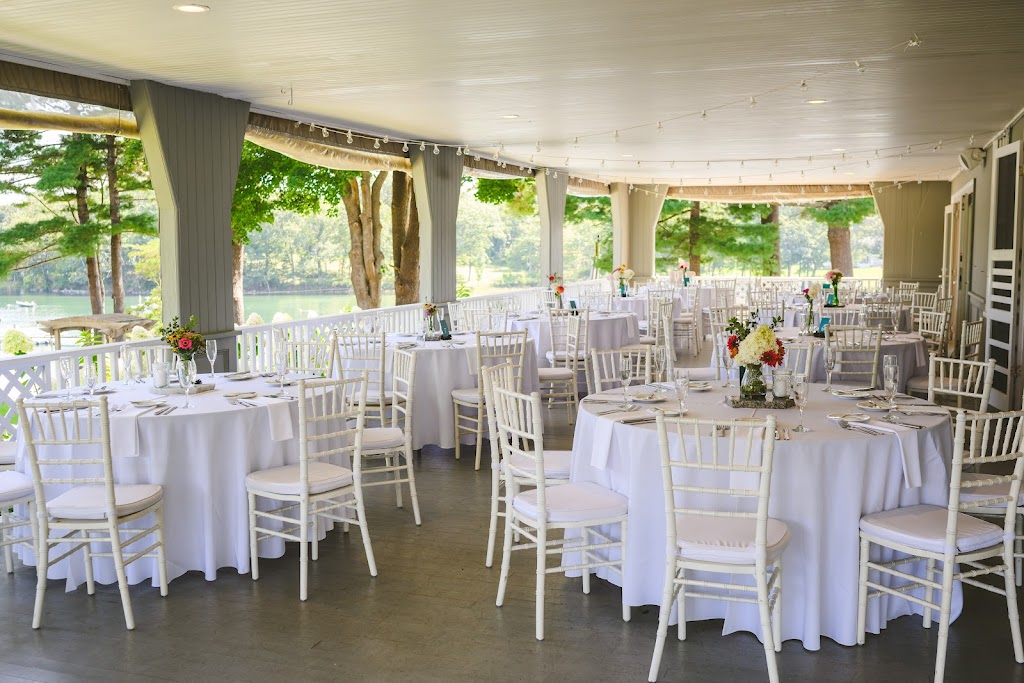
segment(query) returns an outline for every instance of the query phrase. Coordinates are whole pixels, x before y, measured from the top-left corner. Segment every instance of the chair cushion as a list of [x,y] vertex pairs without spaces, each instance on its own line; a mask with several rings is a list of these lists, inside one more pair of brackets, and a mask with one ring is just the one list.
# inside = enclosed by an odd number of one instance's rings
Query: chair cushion
[[[944,553],[947,516],[947,508],[929,505],[916,505],[867,515],[860,520],[860,530],[877,537],[935,553]],[[1002,527],[963,513],[959,513],[957,536],[957,551],[965,553],[1002,543],[1003,531]]]
[[912,377],[907,380],[907,388],[908,392],[915,391],[923,394],[927,394],[928,388],[928,383],[929,379],[927,375],[920,375]]
[[538,377],[541,382],[563,380],[571,380],[573,377],[573,371],[568,368],[538,368]]
[[[960,499],[964,502],[975,502],[1010,495],[1010,482],[1003,483],[967,488],[961,488]],[[961,481],[985,479],[989,476],[983,473],[977,473],[963,472]],[[1024,506],[1024,487],[1018,495],[1018,506]],[[996,509],[1005,510],[1005,504],[995,504]]]
[[[63,519],[92,520],[106,519],[106,486],[96,484],[75,487],[47,502],[47,511],[51,517]],[[136,484],[132,485],[114,485],[115,513],[118,517],[124,517],[149,508],[162,500],[162,486],[147,484]]]
[[17,442],[13,440],[0,441],[0,466],[10,465],[14,465],[17,451]]
[[[544,451],[544,467],[546,479],[568,479],[570,474],[572,451]],[[535,462],[528,457],[515,452],[511,457],[511,463],[521,470],[531,473],[535,473]],[[500,471],[505,472],[505,460],[500,463]]]
[[[378,390],[374,388],[368,387],[367,390],[366,405],[381,405],[381,396]],[[389,389],[384,389],[384,404],[390,404],[393,400],[393,392]]]
[[695,319],[692,313],[685,313],[681,315],[673,318],[673,323],[683,325],[691,324],[694,323]]
[[[246,490],[254,492],[264,492],[285,495],[301,495],[300,466],[297,464],[272,468],[251,473],[246,478]],[[317,494],[351,485],[353,479],[352,470],[324,462],[308,462],[309,494]]]
[[[628,498],[592,482],[584,482],[545,487],[545,493],[547,512],[547,521],[551,523],[575,523],[626,515],[628,507]],[[537,488],[515,495],[513,506],[517,512],[529,518],[537,519],[539,512],[537,508]]]
[[[553,364],[557,361],[562,362],[569,358],[569,354],[564,351],[549,351],[546,352],[545,356],[549,363]],[[587,355],[586,351],[577,351],[577,359],[583,361],[587,361]]]
[[652,336],[643,335],[645,336],[640,336],[639,341],[640,344],[649,345],[657,345],[657,339]]
[[32,478],[22,473],[11,471],[0,472],[0,503],[34,496],[34,487]]
[[464,403],[477,404],[480,398],[477,388],[470,388],[466,389],[456,389],[451,392],[453,399]]
[[[752,519],[676,514],[678,548],[680,557],[690,560],[736,564],[754,564],[755,558],[756,519]],[[766,555],[770,560],[781,554],[790,540],[787,524],[774,519],[767,519]]]
[[388,427],[386,428],[367,428],[363,430],[362,445],[364,451],[382,450],[400,448],[404,446],[405,442],[403,429],[398,428]]

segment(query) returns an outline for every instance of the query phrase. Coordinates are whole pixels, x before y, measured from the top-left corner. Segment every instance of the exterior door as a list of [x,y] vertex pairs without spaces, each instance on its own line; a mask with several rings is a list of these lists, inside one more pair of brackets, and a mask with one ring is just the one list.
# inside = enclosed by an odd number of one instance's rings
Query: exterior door
[[987,358],[996,359],[996,369],[989,403],[998,410],[1010,410],[1020,405],[1018,376],[1020,371],[1020,362],[1017,356],[1020,343],[1019,305],[1020,301],[1020,219],[1021,178],[1020,173],[1021,142],[1017,141],[996,150],[993,162],[993,179],[992,224],[990,232],[988,282],[986,302],[987,336]]

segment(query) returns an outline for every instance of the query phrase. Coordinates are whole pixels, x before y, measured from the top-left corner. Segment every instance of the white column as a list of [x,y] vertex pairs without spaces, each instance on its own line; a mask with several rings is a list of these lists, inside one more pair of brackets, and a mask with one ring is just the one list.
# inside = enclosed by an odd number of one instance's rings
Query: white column
[[231,209],[250,103],[144,80],[131,82],[132,102],[158,205],[161,260],[161,280],[164,321],[176,316],[184,320],[195,314],[204,333],[215,334],[233,330]]
[[563,173],[556,178],[554,174],[538,173],[536,179],[538,209],[541,225],[541,250],[540,279],[542,286],[547,284],[547,276],[552,273],[564,274],[563,251],[563,233],[568,179],[568,175]]
[[455,150],[445,147],[436,154],[429,148],[422,152],[413,146],[410,152],[415,195],[420,225],[420,295],[422,300],[443,303],[456,300],[456,224],[463,165],[461,156],[455,155]]
[[636,185],[631,192],[628,185],[624,183],[613,183],[610,188],[611,194],[613,229],[613,266],[625,263],[634,271],[636,277],[645,278],[653,277],[655,271],[655,228],[660,215],[667,191],[667,186]]

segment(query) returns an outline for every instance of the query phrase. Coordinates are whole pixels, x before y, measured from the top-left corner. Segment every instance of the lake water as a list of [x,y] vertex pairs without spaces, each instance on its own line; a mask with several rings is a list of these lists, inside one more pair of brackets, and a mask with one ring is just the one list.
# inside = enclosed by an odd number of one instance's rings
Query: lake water
[[[0,332],[13,327],[24,330],[31,337],[41,341],[49,338],[37,326],[37,321],[91,313],[89,297],[84,295],[32,294],[28,295],[0,295]],[[247,294],[245,298],[246,316],[255,311],[269,324],[276,312],[286,313],[296,319],[309,317],[311,312],[321,316],[338,314],[356,305],[355,295],[305,294],[277,294],[265,295]],[[23,309],[15,304],[19,301],[35,301],[36,307]],[[382,305],[394,306],[394,294],[386,294]],[[128,306],[139,303],[138,297],[129,297]],[[105,310],[113,311],[113,303],[108,298]]]

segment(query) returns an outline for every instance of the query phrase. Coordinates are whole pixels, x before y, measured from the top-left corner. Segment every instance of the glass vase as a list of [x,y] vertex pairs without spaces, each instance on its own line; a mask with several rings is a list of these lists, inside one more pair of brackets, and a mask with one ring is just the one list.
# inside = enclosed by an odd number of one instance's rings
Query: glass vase
[[815,331],[814,326],[814,317],[813,304],[809,302],[807,308],[805,327],[805,335],[813,335]]
[[765,400],[767,390],[763,372],[763,366],[759,364],[746,365],[740,387],[740,394],[743,399],[752,400]]
[[619,286],[620,296],[624,298],[628,295],[627,285],[625,280],[619,280]]

